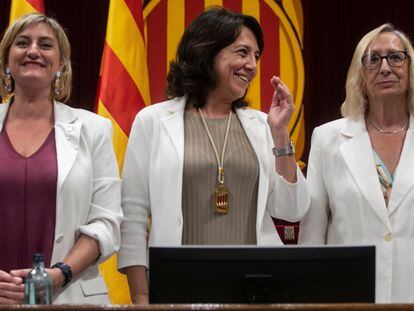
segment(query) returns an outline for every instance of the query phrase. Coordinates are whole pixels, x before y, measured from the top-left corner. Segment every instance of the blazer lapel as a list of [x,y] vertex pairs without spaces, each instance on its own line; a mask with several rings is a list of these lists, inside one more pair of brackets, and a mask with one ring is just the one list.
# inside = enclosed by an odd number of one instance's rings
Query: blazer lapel
[[236,110],[237,115],[248,138],[253,148],[258,159],[260,172],[259,177],[258,200],[258,205],[257,220],[260,225],[262,224],[266,206],[269,183],[269,175],[274,171],[274,167],[270,167],[269,162],[266,156],[267,153],[271,152],[269,145],[266,142],[266,125],[257,118],[257,113],[250,109],[245,109],[241,108]]
[[80,133],[82,124],[75,114],[72,112],[70,108],[61,103],[55,102],[54,105],[55,127],[55,135],[57,156],[58,168],[58,180],[57,185],[58,193],[67,177],[69,172],[73,166],[79,150]]
[[8,110],[10,106],[10,104],[9,102],[5,102],[7,103],[0,104],[0,133],[3,127],[4,123]]
[[[375,166],[375,162],[369,136],[363,121],[354,122],[348,120],[341,134],[350,138],[340,146],[340,150],[349,170],[362,194],[381,221],[389,229],[391,228],[385,203],[379,183],[377,172]],[[352,197],[350,201],[352,202]]]
[[165,117],[161,118],[161,122],[166,130],[177,152],[181,165],[183,165],[184,157],[184,114],[186,99],[185,97],[181,97],[170,101],[163,104],[168,106],[166,108],[167,113]]
[[414,149],[414,118],[410,117],[409,125],[410,125],[407,131],[406,136],[400,158],[396,173],[394,184],[392,190],[390,200],[388,204],[388,210],[389,214],[393,213],[401,204],[403,200],[409,192],[414,186],[414,165],[413,161]]

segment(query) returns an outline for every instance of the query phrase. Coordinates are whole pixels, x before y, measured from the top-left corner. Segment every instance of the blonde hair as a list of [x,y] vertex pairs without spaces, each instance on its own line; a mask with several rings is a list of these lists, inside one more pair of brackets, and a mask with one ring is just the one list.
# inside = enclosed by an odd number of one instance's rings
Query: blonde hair
[[368,100],[364,90],[364,86],[365,82],[363,72],[362,58],[369,48],[370,45],[381,33],[390,32],[399,37],[408,56],[408,79],[407,104],[410,114],[413,114],[414,110],[414,97],[413,93],[414,87],[414,66],[413,62],[414,58],[414,51],[411,42],[406,34],[398,30],[391,23],[386,23],[376,28],[365,35],[359,42],[356,48],[348,71],[346,83],[346,98],[341,107],[342,116],[355,120],[364,118],[368,103]]
[[[60,80],[61,91],[59,95],[56,95],[54,91],[54,82],[51,86],[51,93],[54,99],[65,103],[69,98],[71,93],[72,73],[70,58],[71,51],[70,44],[65,32],[60,24],[54,19],[39,13],[31,13],[25,15],[18,19],[11,25],[7,29],[0,43],[0,95],[3,99],[8,97],[10,94],[5,88],[6,69],[8,65],[8,60],[10,48],[17,36],[29,26],[43,23],[51,28],[55,35],[58,43],[60,54],[60,61],[62,66]],[[14,90],[14,81],[12,84],[12,93]]]

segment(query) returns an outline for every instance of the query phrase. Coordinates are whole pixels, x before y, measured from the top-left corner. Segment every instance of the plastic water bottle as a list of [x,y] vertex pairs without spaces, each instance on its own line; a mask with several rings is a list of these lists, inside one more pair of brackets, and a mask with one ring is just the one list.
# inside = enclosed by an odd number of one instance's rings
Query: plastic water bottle
[[38,253],[33,254],[32,269],[27,276],[25,280],[25,303],[30,305],[45,304],[52,304],[52,291],[51,280],[48,274],[45,269],[44,262],[44,254]]

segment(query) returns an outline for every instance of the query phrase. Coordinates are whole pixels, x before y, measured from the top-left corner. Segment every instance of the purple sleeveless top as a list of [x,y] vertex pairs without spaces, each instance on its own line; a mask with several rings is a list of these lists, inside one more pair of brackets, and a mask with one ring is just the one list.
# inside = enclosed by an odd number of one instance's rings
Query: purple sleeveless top
[[57,170],[57,160],[54,128],[41,147],[32,155],[26,158],[17,152],[12,145],[7,134],[5,126],[0,135],[0,269],[8,272],[13,269],[30,268],[32,263],[32,254],[38,252],[45,254],[45,266],[49,267],[53,248],[56,208]]

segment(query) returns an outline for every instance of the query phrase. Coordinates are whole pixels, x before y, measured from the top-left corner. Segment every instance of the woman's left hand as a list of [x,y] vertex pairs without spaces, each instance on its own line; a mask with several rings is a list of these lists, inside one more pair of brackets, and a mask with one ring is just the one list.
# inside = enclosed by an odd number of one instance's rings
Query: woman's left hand
[[[277,149],[286,147],[289,144],[290,136],[288,125],[294,110],[294,106],[292,96],[287,86],[283,83],[279,77],[272,76],[271,83],[275,90],[273,94],[271,107],[270,107],[267,121],[269,125],[271,132],[275,148]],[[284,179],[291,183],[295,183],[297,181],[296,172],[296,164],[294,156],[282,156],[275,158],[275,169],[278,174],[284,177]]]
[[268,123],[272,132],[274,136],[281,131],[287,131],[289,122],[294,111],[294,105],[292,97],[288,88],[281,80],[279,77],[273,76],[270,81],[275,90],[273,94],[271,106],[268,113]]

